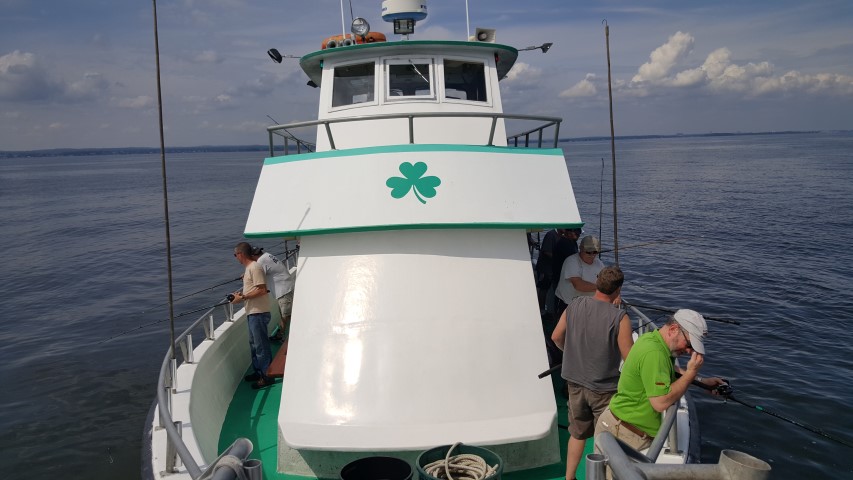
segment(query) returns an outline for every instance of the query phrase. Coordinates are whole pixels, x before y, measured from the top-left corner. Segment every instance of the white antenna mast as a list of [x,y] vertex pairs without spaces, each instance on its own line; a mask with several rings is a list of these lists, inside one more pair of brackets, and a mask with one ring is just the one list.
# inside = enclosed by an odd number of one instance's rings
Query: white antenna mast
[[342,30],[341,44],[343,44],[343,41],[347,38],[346,35],[344,12],[344,9],[343,0],[341,0],[340,3],[341,12]]
[[466,16],[466,35],[465,39],[468,40],[469,37],[470,39],[470,24],[469,17],[468,0],[465,0]]

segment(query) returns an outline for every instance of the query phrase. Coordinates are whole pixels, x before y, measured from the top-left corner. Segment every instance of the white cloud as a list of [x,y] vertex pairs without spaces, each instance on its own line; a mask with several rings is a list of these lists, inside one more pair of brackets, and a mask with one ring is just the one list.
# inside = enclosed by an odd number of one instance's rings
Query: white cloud
[[586,78],[568,89],[567,89],[560,93],[559,97],[572,98],[591,97],[597,95],[597,89],[595,84],[596,76],[593,74],[587,74]]
[[[688,63],[695,41],[692,35],[679,31],[670,37],[667,42],[654,50],[650,55],[650,60],[639,67],[637,72],[628,83],[614,78],[613,90],[624,96],[641,97],[658,94],[672,94],[681,91],[700,89],[710,94],[740,98],[752,98],[773,94],[828,95],[847,97],[853,94],[853,76],[832,73],[805,74],[798,71],[790,71],[781,75],[776,74],[773,65],[768,61],[737,63],[731,50],[725,47],[718,48],[712,51],[700,66],[690,67]],[[599,95],[607,85],[593,74],[588,74],[585,78],[559,95],[564,98],[579,98]]]
[[41,66],[33,53],[16,50],[0,57],[0,100],[15,100],[20,101],[44,99],[52,97],[61,93],[63,89],[59,83],[49,78],[48,71]]
[[674,67],[680,62],[692,51],[694,43],[694,38],[689,34],[678,31],[663,45],[654,50],[650,55],[650,61],[640,66],[637,74],[633,77],[632,82],[657,82],[667,77]]
[[87,72],[78,80],[69,83],[52,77],[47,69],[42,66],[34,54],[16,50],[0,57],[0,100],[7,100],[17,102],[54,100],[67,102],[96,101],[103,97],[110,87],[110,83],[102,74],[95,72]]
[[506,76],[505,81],[513,83],[527,84],[532,83],[541,77],[542,69],[537,67],[534,67],[526,63],[518,62],[511,69]]
[[87,72],[82,79],[71,83],[66,87],[65,92],[67,98],[72,99],[94,99],[98,98],[109,90],[109,82],[100,73],[92,72]]
[[193,59],[194,63],[205,64],[218,64],[223,62],[223,58],[216,52],[212,50],[205,50],[196,55]]
[[154,101],[153,97],[143,95],[132,98],[119,99],[117,103],[119,107],[133,109],[144,109],[152,107],[154,105]]

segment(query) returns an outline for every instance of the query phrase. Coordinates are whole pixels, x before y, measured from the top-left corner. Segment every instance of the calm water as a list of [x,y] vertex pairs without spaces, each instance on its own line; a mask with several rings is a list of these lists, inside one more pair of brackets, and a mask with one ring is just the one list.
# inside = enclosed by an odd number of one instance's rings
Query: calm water
[[[847,405],[853,394],[850,356],[853,260],[853,135],[798,134],[790,135],[632,140],[617,143],[620,262],[628,279],[625,298],[669,308],[690,307],[710,316],[737,319],[741,326],[711,322],[704,372],[732,379],[738,397],[852,440],[853,414]],[[0,243],[5,254],[0,284],[7,298],[0,330],[0,374],[3,389],[0,416],[0,464],[5,478],[122,479],[139,477],[143,423],[154,396],[157,373],[168,343],[167,322],[141,329],[104,343],[105,339],[144,324],[167,318],[164,243],[159,155],[0,159]],[[179,296],[238,277],[241,269],[229,253],[241,236],[263,155],[251,153],[169,155],[168,159],[175,295]],[[774,478],[853,477],[853,450],[792,425],[734,403],[723,404],[697,392],[705,461],[716,461],[721,448],[736,448],[764,459],[774,466]],[[564,144],[587,233],[597,234],[602,223],[605,248],[613,245],[609,142],[573,142]],[[235,283],[178,302],[176,313],[212,304]],[[600,203],[602,158],[605,164],[604,203]],[[189,324],[196,315],[179,318],[178,326]],[[275,253],[282,248],[271,241],[263,245]]]

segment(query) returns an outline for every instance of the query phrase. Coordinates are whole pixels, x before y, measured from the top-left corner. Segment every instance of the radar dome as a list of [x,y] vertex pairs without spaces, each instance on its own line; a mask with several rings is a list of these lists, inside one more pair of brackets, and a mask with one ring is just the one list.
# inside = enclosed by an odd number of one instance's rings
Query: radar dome
[[426,0],[386,0],[382,2],[382,19],[387,22],[392,22],[401,19],[411,19],[415,21],[419,21],[425,19],[427,15],[427,9]]

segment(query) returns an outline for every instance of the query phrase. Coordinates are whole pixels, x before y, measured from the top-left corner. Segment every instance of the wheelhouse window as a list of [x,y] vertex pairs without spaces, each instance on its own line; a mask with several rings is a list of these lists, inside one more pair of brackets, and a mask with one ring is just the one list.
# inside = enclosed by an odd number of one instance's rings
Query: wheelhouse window
[[436,98],[434,83],[432,79],[432,59],[406,59],[390,61],[386,64],[387,80],[386,98],[391,101],[401,99],[432,99]]
[[335,67],[334,74],[332,100],[332,108],[356,104],[374,102],[375,100],[375,63],[371,63],[355,64]]
[[444,59],[444,70],[445,98],[450,99],[455,99],[479,102],[488,102],[486,85],[485,64],[478,62]]

